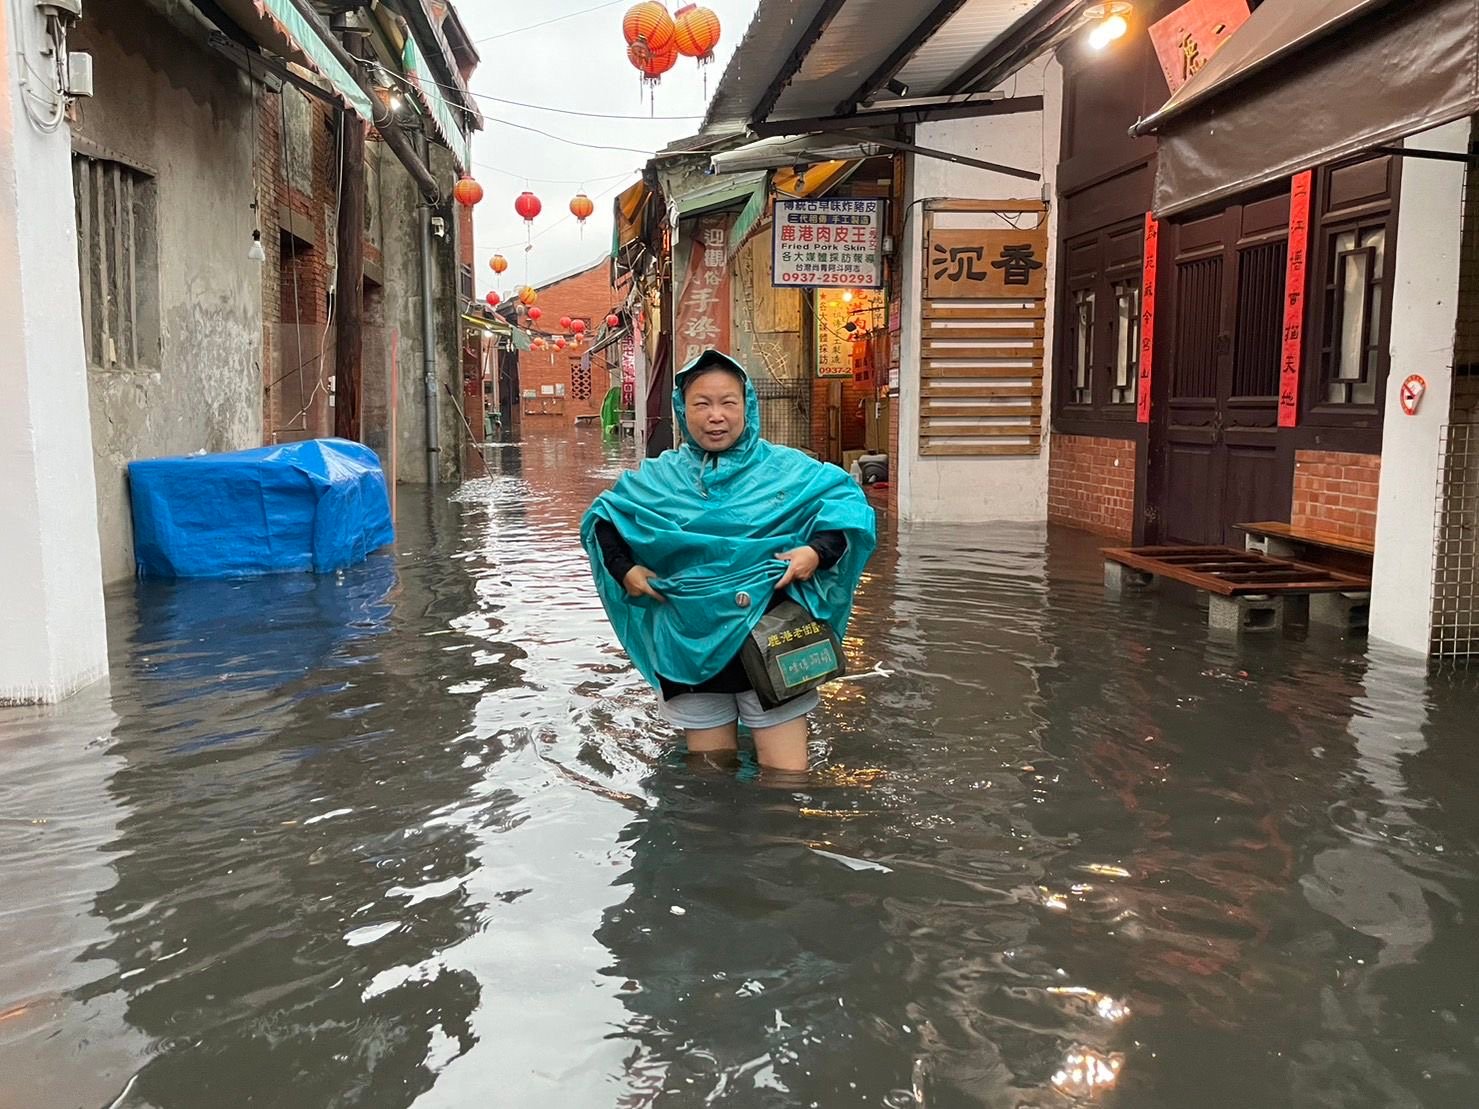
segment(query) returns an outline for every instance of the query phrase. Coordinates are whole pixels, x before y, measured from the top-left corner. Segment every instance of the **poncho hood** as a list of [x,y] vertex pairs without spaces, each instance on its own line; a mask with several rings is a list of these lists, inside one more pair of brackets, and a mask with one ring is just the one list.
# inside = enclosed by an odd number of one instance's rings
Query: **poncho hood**
[[[874,512],[859,486],[839,468],[762,438],[759,400],[748,373],[731,357],[710,349],[676,374],[673,406],[683,445],[645,462],[597,499],[583,521],[582,536],[600,597],[620,641],[643,676],[656,687],[659,677],[694,686],[714,677],[737,654],[746,635],[762,617],[787,566],[774,555],[806,544],[817,531],[843,531],[848,549],[835,566],[787,589],[790,596],[843,635],[862,571],[876,544]],[[734,446],[716,455],[701,448],[688,431],[682,385],[694,374],[717,365],[735,372],[744,379],[746,426]],[[659,575],[651,582],[668,602],[630,598],[604,567],[594,527],[602,519],[611,522],[631,547],[636,560]]]

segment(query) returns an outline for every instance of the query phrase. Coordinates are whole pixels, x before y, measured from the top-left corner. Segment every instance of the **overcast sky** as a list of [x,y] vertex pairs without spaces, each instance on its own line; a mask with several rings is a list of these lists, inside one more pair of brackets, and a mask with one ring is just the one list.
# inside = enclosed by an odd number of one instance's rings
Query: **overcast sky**
[[[479,297],[496,284],[487,260],[500,251],[511,264],[496,286],[504,294],[524,283],[525,229],[512,204],[526,186],[543,201],[543,212],[534,224],[534,250],[528,254],[528,274],[533,285],[609,254],[612,231],[612,201],[618,190],[635,181],[650,152],[697,131],[706,103],[703,78],[694,60],[682,57],[656,89],[656,116],[655,120],[637,70],[628,61],[621,26],[624,13],[636,0],[536,0],[523,4],[457,0],[457,8],[483,59],[470,84],[486,118],[485,129],[473,139],[474,174],[485,188],[485,199],[475,208],[476,278]],[[703,0],[720,18],[724,32],[714,62],[705,69],[711,94],[754,11],[758,0]],[[567,205],[582,186],[597,205],[582,234]],[[563,114],[548,108],[631,117],[603,119]],[[501,104],[488,96],[542,106],[530,108]],[[587,149],[562,140],[631,150]],[[528,126],[550,133],[553,139],[521,129]]]

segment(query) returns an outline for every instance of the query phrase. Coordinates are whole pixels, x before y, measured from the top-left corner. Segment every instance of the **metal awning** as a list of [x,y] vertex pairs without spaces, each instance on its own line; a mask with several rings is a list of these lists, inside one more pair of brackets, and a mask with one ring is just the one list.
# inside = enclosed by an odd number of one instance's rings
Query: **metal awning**
[[1160,136],[1154,208],[1160,216],[1170,216],[1223,201],[1240,192],[1334,160],[1382,146],[1479,111],[1479,0],[1301,0],[1261,5],[1203,69],[1158,111],[1135,127],[1135,133]]
[[[1029,104],[1006,105],[982,97],[963,104],[961,100],[996,88],[1018,68],[1083,25],[1084,0],[927,0],[911,4],[898,0],[763,0],[713,96],[702,134],[752,132],[761,136],[794,135],[1012,110],[1033,110]],[[879,98],[890,98],[885,113]]]
[[857,161],[877,154],[882,148],[874,144],[807,135],[803,136],[782,136],[758,141],[713,155],[710,160],[711,171],[717,175],[840,161]]

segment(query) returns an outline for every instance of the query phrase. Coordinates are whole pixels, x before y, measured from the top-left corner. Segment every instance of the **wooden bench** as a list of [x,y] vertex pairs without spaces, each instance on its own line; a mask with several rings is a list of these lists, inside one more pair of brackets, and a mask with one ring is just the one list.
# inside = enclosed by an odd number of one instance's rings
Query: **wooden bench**
[[1218,546],[1153,546],[1104,549],[1106,586],[1114,592],[1147,587],[1162,578],[1187,584],[1209,595],[1209,623],[1216,628],[1238,632],[1281,629],[1285,621],[1286,600],[1294,599],[1312,622],[1337,626],[1348,632],[1364,631],[1370,584],[1369,564],[1364,573],[1295,559],[1276,557],[1262,551]]

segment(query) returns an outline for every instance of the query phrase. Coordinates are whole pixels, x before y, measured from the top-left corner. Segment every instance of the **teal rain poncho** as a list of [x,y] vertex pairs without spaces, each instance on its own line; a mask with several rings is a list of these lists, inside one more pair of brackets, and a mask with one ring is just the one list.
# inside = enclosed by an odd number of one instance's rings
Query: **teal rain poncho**
[[[819,531],[842,531],[848,548],[836,565],[786,589],[792,598],[843,635],[861,573],[876,544],[874,512],[859,486],[841,469],[761,438],[759,400],[743,368],[726,356],[710,350],[683,369],[674,382],[675,423],[683,435],[683,446],[644,462],[596,500],[584,518],[581,534],[600,596],[618,638],[641,674],[656,688],[659,676],[683,685],[698,685],[717,675],[739,652],[744,639],[763,616],[786,567],[774,555],[804,545]],[[717,361],[743,375],[745,383],[745,429],[733,448],[712,455],[697,445],[687,429],[683,384],[699,365]],[[609,520],[630,546],[637,562],[657,574],[651,584],[667,601],[630,597],[605,569],[595,531],[598,520]]]

